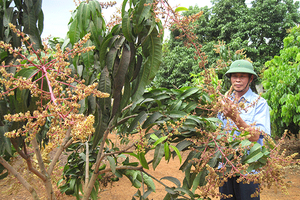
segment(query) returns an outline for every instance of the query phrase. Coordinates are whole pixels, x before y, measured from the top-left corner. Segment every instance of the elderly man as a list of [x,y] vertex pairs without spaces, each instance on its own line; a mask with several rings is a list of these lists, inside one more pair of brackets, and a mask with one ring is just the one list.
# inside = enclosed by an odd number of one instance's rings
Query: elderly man
[[[240,130],[250,130],[254,128],[260,131],[255,131],[255,135],[253,133],[249,139],[252,142],[257,142],[263,146],[263,136],[261,133],[262,131],[270,135],[270,120],[269,107],[265,99],[261,98],[251,90],[250,85],[253,80],[258,77],[254,71],[253,66],[249,61],[245,60],[235,60],[231,65],[229,70],[224,74],[229,78],[232,85],[234,92],[228,99],[224,99],[226,104],[234,104],[234,102],[243,102],[247,105],[251,105],[245,110],[238,111],[236,107],[227,105],[223,112],[218,115],[219,119],[223,121],[223,127],[236,127]],[[229,178],[227,182],[219,189],[220,193],[228,195],[230,194],[234,196],[230,198],[225,198],[228,200],[259,200],[260,197],[251,198],[251,194],[255,193],[259,186],[260,185],[252,183],[248,184],[238,183],[236,181],[238,177],[232,177],[234,178]],[[241,133],[236,130],[234,134],[238,135]],[[252,123],[255,126],[251,126]]]

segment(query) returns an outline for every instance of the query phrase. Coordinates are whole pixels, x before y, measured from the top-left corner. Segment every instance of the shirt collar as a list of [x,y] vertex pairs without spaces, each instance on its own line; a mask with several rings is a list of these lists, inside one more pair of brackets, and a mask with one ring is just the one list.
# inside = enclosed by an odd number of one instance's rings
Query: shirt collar
[[251,101],[252,93],[253,93],[251,88],[249,87],[248,91],[241,97],[239,101],[246,101],[248,103],[252,102]]
[[[248,91],[241,97],[240,98],[238,102],[241,102],[242,101],[246,103],[250,103],[251,101],[252,94],[253,92],[251,88],[249,87]],[[234,95],[235,96],[233,92],[232,97],[232,99],[234,99]]]

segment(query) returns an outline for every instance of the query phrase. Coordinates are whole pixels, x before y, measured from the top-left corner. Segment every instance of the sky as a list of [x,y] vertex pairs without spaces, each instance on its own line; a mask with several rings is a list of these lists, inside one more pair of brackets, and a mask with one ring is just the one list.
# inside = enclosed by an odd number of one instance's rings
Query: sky
[[[42,38],[45,38],[49,36],[65,38],[68,30],[68,23],[70,19],[71,15],[71,11],[76,9],[76,4],[75,6],[74,0],[43,0],[42,3],[42,7],[44,14],[44,29],[42,34]],[[177,5],[188,8],[190,6],[198,5],[200,7],[206,6],[211,7],[210,0],[184,0],[186,1],[178,0],[169,0],[170,6],[175,6]],[[103,11],[104,17],[109,21],[111,14],[115,12],[115,7],[111,8],[105,9]],[[124,0],[116,0],[117,4],[116,6],[119,7]],[[100,2],[108,2],[105,0],[100,0]]]

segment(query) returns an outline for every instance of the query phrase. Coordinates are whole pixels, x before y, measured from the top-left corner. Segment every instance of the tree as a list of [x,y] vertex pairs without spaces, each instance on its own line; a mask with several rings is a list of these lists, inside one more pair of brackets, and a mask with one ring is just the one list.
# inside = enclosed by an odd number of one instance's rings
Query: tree
[[[76,184],[72,178],[65,176],[67,189],[79,198],[79,187],[84,189],[84,199],[88,199],[91,195],[95,198],[98,177],[99,167],[106,155],[104,147],[107,136],[110,132],[120,121],[122,111],[130,103],[140,98],[146,87],[154,77],[161,61],[161,39],[159,35],[161,26],[153,14],[153,1],[146,1],[128,2],[124,0],[122,12],[122,23],[113,27],[111,31],[106,32],[106,28],[102,15],[101,4],[96,1],[82,2],[74,12],[69,24],[70,28],[67,39],[63,43],[62,49],[57,45],[54,55],[52,50],[45,47],[45,51],[36,50],[27,36],[31,34],[24,34],[11,25],[11,29],[20,36],[29,49],[17,49],[2,42],[1,47],[4,53],[8,52],[18,57],[17,63],[8,64],[1,68],[1,101],[1,143],[1,163],[16,176],[19,180],[31,193],[34,199],[38,199],[36,192],[3,158],[5,152],[11,153],[10,140],[16,150],[27,162],[28,169],[44,181],[49,199],[55,199],[51,179],[51,175],[62,151],[68,147],[76,140],[80,140],[79,144],[85,144],[87,155],[89,154],[89,148],[97,152],[97,157],[91,165],[86,164],[84,173]],[[58,147],[55,156],[48,168],[41,156],[40,148],[44,148],[46,152]],[[33,166],[31,157],[26,150],[33,144],[41,172]],[[6,69],[12,69],[17,68],[16,72],[8,73]],[[124,114],[125,121],[134,117]],[[36,105],[37,101],[40,94],[40,103]],[[88,164],[90,156],[85,156]],[[11,139],[3,139],[4,135]],[[125,10],[127,3],[130,8]],[[111,155],[118,154],[111,151]],[[110,168],[114,171],[115,167]]]
[[262,96],[267,99],[268,102],[271,107],[272,130],[275,135],[281,136],[286,129],[290,131],[293,134],[298,135],[299,131],[300,119],[300,113],[299,106],[294,102],[298,102],[300,98],[299,81],[300,83],[299,74],[299,65],[299,48],[300,44],[299,42],[300,30],[299,26],[292,28],[288,36],[283,40],[284,44],[284,48],[280,51],[280,55],[276,56],[271,60],[266,62],[265,65],[266,69],[263,74],[263,86],[266,91]]
[[[85,172],[79,175],[80,179],[75,177],[65,176],[67,190],[70,185],[77,188],[73,194],[79,198],[79,188],[85,180],[85,193],[83,198],[87,199],[93,190],[93,195],[98,192],[95,188],[98,180],[98,175],[107,169],[98,170],[100,165],[106,157],[113,160],[118,153],[114,153],[116,149],[110,151],[111,156],[107,156],[105,152],[105,145],[108,134],[119,124],[136,117],[127,109],[131,108],[130,104],[137,101],[145,91],[145,87],[150,84],[155,76],[161,61],[161,47],[162,39],[158,37],[161,30],[160,22],[156,22],[156,18],[153,15],[153,1],[147,1],[143,0],[134,2],[124,0],[122,10],[122,24],[118,24],[113,27],[111,31],[105,34],[105,25],[101,14],[101,10],[95,1],[91,1],[88,3],[81,3],[71,19],[69,23],[70,27],[68,34],[70,40],[66,40],[63,46],[74,45],[80,37],[91,31],[91,38],[90,43],[96,46],[96,51],[89,55],[84,55],[73,59],[73,65],[78,74],[87,80],[87,84],[90,84],[99,78],[99,90],[110,94],[110,98],[104,99],[91,98],[85,100],[86,106],[82,113],[92,113],[97,117],[96,122],[96,131],[91,140],[89,150],[97,152],[97,157],[90,166],[86,165],[87,171],[96,169],[91,176]],[[73,169],[69,162],[67,170]],[[76,179],[76,184],[69,184]],[[115,167],[110,168],[115,173]],[[110,162],[114,166],[118,164]],[[137,124],[131,127],[135,128]],[[87,148],[85,152],[89,152]]]
[[[223,1],[216,0],[212,2],[212,6],[209,10],[207,7],[202,8],[196,7],[191,7],[182,14],[186,16],[191,16],[203,10],[203,14],[196,20],[190,24],[190,29],[196,34],[198,42],[204,47],[201,48],[207,57],[205,67],[212,67],[219,55],[214,52],[214,45],[218,45],[219,42],[222,42],[233,52],[244,49],[245,53],[253,62],[257,73],[259,74],[265,62],[275,56],[283,46],[282,40],[287,36],[287,30],[296,25],[300,18],[298,9],[300,3],[291,1],[275,1],[271,0],[263,1],[253,1],[251,6],[248,7],[245,3],[245,0],[239,0],[231,1],[227,0]],[[164,56],[164,59],[168,59],[163,64],[158,74],[157,81],[162,80],[166,80],[170,77],[190,77],[188,73],[184,75],[177,72],[185,72],[184,65],[179,65],[178,70],[170,71],[174,65],[170,65],[170,60],[177,60],[180,64],[180,61],[189,60],[193,59],[193,54],[188,54],[182,58],[176,57],[178,52],[173,53],[174,49],[185,46],[185,38],[181,38],[182,40],[177,40],[181,33],[180,28],[176,29],[172,29],[170,40],[168,41],[170,56]],[[177,87],[184,85],[184,81],[177,81]],[[186,79],[187,83],[191,79]],[[185,50],[188,52],[191,50]]]
[[264,1],[260,0],[252,1],[252,6],[250,9],[249,24],[247,29],[249,32],[249,42],[248,47],[245,47],[247,54],[258,66],[262,66],[267,60],[269,60],[279,53],[279,52],[283,47],[283,40],[288,34],[287,30],[288,30],[296,25],[300,18],[298,8],[299,10],[299,1],[294,2],[293,0],[284,0],[278,1],[270,0]]
[[211,37],[209,41],[224,41],[229,44],[233,38],[234,39],[238,37],[242,40],[247,40],[248,38],[247,32],[246,25],[249,20],[249,11],[245,3],[245,0],[236,0],[232,1],[228,0],[216,0],[212,2],[213,6],[211,12],[211,17],[208,25],[211,29],[210,33]]
[[175,88],[179,88],[183,86],[187,86],[191,80],[191,73],[197,74],[201,71],[198,65],[198,61],[189,55],[194,55],[195,49],[193,48],[187,48],[183,46],[177,46],[169,52],[165,52],[163,58],[163,62],[160,67],[160,69],[153,83],[152,84],[156,87]]
[[[213,1],[213,4],[211,16],[209,23],[209,27],[211,27],[211,33],[209,33],[215,37],[210,40],[218,41],[217,40],[223,41],[233,50],[244,49],[247,56],[253,60],[255,66],[260,67],[268,60],[280,52],[279,51],[283,46],[282,40],[287,36],[287,30],[296,25],[300,17],[298,9],[299,7],[299,2],[295,2],[291,0],[285,0],[277,1],[271,0],[263,1],[259,0],[251,2],[252,6],[247,7],[244,0],[238,0],[236,1]],[[238,41],[240,44],[237,49],[230,43]]]

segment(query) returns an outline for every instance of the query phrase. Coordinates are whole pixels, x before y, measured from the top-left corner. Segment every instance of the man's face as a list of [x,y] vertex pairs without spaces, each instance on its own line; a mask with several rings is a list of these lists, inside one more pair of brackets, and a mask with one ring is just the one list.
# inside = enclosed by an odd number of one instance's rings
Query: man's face
[[[246,92],[248,90],[249,86],[249,85],[252,81],[253,80],[253,76],[249,76],[249,74],[247,73],[233,73],[230,78],[231,82],[232,85],[234,90],[238,92],[238,91],[242,91],[242,90]],[[250,80],[249,84],[248,85],[249,78]]]

